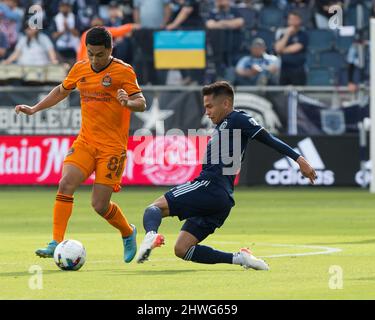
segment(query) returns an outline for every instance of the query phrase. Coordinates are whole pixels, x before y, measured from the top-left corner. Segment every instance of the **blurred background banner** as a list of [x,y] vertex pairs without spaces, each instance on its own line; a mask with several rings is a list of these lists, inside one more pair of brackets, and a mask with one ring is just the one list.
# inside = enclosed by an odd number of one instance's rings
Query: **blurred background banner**
[[[158,137],[147,136],[145,137],[130,137],[128,143],[126,167],[122,179],[122,184],[131,185],[175,185],[185,183],[198,175],[201,169],[202,150],[206,148],[208,139],[206,136],[198,137],[187,137],[183,136],[171,137],[158,136]],[[63,161],[75,138],[74,136],[59,136],[55,135],[45,136],[36,136],[19,135],[15,136],[0,136],[0,185],[57,185],[60,179]],[[84,184],[92,184],[95,178],[94,173]]]
[[[291,134],[288,130],[290,120],[296,122],[296,134],[313,136],[318,135],[358,134],[358,122],[369,115],[369,104],[368,99],[349,103],[340,102],[332,108],[332,99],[325,101],[323,95],[299,93],[295,98],[296,108],[295,119],[291,119],[289,112],[294,102],[288,98],[288,94],[282,91],[246,91],[242,89],[237,91],[234,103],[236,109],[245,111],[253,116],[257,121],[274,134]],[[148,103],[147,110],[143,113],[133,113],[131,123],[130,134],[142,129],[144,134],[162,135],[171,129],[178,129],[187,135],[189,130],[208,130],[214,127],[204,113],[200,88],[185,90],[168,86],[162,90],[145,88],[143,92]],[[20,101],[26,101],[31,104],[36,103],[48,93],[49,87],[21,88],[0,92],[0,134],[16,135],[20,134],[37,135],[43,134],[74,135],[78,134],[81,123],[79,92],[73,92],[69,97],[54,108],[37,113],[33,117],[17,116],[12,108]]]
[[154,56],[156,69],[203,69],[206,65],[205,51],[206,41],[205,31],[158,31],[154,33]]
[[[368,162],[363,173],[360,168],[359,156],[360,150],[357,137],[353,136],[313,136],[281,136],[280,138],[287,143],[308,160],[317,172],[317,179],[314,185],[327,187],[332,186],[360,186],[362,182],[369,183],[370,175],[370,163]],[[241,170],[240,181],[240,185],[258,185],[281,186],[306,186],[310,182],[300,174],[293,160],[278,154],[258,143],[252,143],[249,147]]]
[[317,135],[322,135],[326,134],[331,135],[336,135],[358,133],[358,123],[365,117],[369,117],[369,103],[367,100],[363,105],[358,101],[354,101],[350,104],[336,106],[335,109],[318,100],[312,99],[304,95],[300,94],[298,98],[297,114],[298,134]]

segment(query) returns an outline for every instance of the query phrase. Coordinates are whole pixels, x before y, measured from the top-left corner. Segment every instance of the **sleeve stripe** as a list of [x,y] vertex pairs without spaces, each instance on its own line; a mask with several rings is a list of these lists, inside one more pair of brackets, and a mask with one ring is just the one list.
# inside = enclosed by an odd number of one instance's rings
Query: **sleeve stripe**
[[65,87],[63,83],[61,83],[62,87],[66,90],[73,90],[77,88],[75,87],[70,89]]
[[252,140],[261,130],[265,129],[262,127],[252,135],[251,138]]
[[131,93],[133,94],[128,95],[129,97],[139,93],[142,93],[142,91],[138,91],[140,92]]

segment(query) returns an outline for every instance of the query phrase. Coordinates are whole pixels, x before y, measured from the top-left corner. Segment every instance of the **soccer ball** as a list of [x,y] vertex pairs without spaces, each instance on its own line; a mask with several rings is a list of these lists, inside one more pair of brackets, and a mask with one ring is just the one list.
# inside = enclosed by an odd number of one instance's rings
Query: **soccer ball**
[[83,245],[79,241],[73,240],[65,240],[59,243],[54,252],[54,260],[56,264],[61,270],[68,271],[76,271],[80,269],[84,265],[86,257],[86,251]]

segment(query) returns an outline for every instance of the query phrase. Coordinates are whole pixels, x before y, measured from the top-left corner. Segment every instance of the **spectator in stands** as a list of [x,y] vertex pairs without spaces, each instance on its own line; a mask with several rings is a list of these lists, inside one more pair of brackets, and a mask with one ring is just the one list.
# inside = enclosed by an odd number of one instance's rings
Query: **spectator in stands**
[[275,52],[281,56],[281,62],[280,85],[306,85],[306,72],[305,68],[306,56],[306,50],[308,43],[308,38],[306,33],[301,30],[302,24],[302,20],[297,12],[290,12],[288,15],[288,27],[280,32],[281,34],[275,44]]
[[[125,61],[130,64],[132,63],[132,44],[130,38],[131,33],[127,33],[123,36],[120,36],[113,39],[113,50],[112,55],[115,57]],[[113,28],[119,27],[124,24],[124,19],[123,12],[119,4],[115,1],[111,1],[108,6],[108,19],[104,22],[107,27],[115,27]]]
[[76,55],[79,45],[79,32],[78,21],[77,17],[73,14],[71,5],[69,0],[61,0],[59,8],[59,13],[54,17],[52,25],[52,38],[55,42],[57,51],[59,55],[61,60],[70,64],[74,63]]
[[242,31],[245,21],[241,15],[239,9],[231,5],[230,0],[215,0],[215,6],[209,13],[206,23],[207,33],[207,41],[212,52],[212,56],[211,58],[216,70],[216,78],[223,78],[232,81],[235,76],[235,72],[234,67],[240,56],[239,48],[241,48],[243,38]]
[[348,51],[346,59],[348,64],[348,90],[351,92],[356,92],[358,89],[358,85],[367,82],[369,79],[369,41],[364,38],[364,32],[358,31],[355,37],[355,40],[350,47]]
[[99,1],[97,0],[76,0],[76,5],[73,11],[74,12],[76,12],[76,15],[79,21],[80,32],[81,31],[87,30],[90,26],[90,25],[92,18],[98,14],[98,9]]
[[342,2],[337,0],[315,0],[315,23],[317,28],[320,29],[328,29],[329,27],[328,23],[329,19],[332,15],[332,13],[329,13],[329,8],[334,5],[337,5],[342,6]]
[[18,6],[18,2],[15,0],[0,0],[0,30],[5,34],[10,48],[13,48],[16,43],[18,39],[18,35],[21,30],[22,26],[23,12]]
[[198,0],[172,0],[172,8],[171,21],[167,25],[165,30],[186,29],[198,29],[203,27],[203,21],[200,15],[200,5]]
[[206,22],[206,27],[209,29],[233,29],[240,30],[244,24],[244,20],[240,14],[239,10],[236,8],[231,6],[230,0],[216,0],[216,5],[214,9],[210,13],[207,21]]
[[171,5],[170,7],[171,0],[134,0],[134,4],[133,17],[134,22],[140,24],[141,28],[156,29],[162,29],[166,26],[170,19],[171,15]]
[[18,65],[34,66],[45,66],[49,64],[58,64],[58,62],[52,41],[50,40],[48,36],[43,33],[38,29],[30,28],[26,22],[25,31],[25,35],[21,36],[16,45],[15,50],[7,59],[2,62],[4,64],[10,64],[16,61]]
[[[165,30],[171,30],[182,29],[187,30],[202,29],[204,26],[203,20],[200,14],[200,2],[197,0],[171,0],[171,7],[172,9],[170,22],[166,26]],[[182,78],[182,85],[186,84],[203,83],[203,70],[197,69],[185,69],[180,71]]]
[[[141,27],[137,24],[132,24],[128,23],[117,27],[110,27],[106,28],[110,31],[114,39],[118,37],[122,37],[131,32],[133,30],[138,29]],[[77,61],[87,59],[87,53],[85,41],[86,37],[87,31],[83,33],[81,37],[80,44],[77,54]],[[94,17],[91,22],[91,27],[100,26],[104,26],[105,22],[99,17]]]
[[285,11],[288,13],[289,12],[295,11],[299,13],[303,21],[304,27],[307,28],[313,28],[313,11],[314,13],[313,7],[314,3],[312,1],[306,0],[289,0],[286,7]]
[[250,49],[250,55],[241,58],[238,62],[236,66],[236,81],[235,81],[237,85],[276,85],[278,81],[278,76],[280,68],[280,62],[278,57],[266,53],[266,45],[263,39],[259,38],[255,38],[252,43]]
[[1,30],[0,32],[0,61],[2,60],[6,57],[8,48],[8,44],[6,36]]
[[147,29],[164,29],[170,20],[171,18],[171,0],[135,0],[134,3],[133,18],[134,22],[140,24],[141,30],[135,34],[133,38],[136,50],[134,54],[133,64],[139,77],[138,81],[143,84],[149,83],[157,85],[165,85],[168,70],[156,70],[155,68],[153,50],[153,42],[152,33]]

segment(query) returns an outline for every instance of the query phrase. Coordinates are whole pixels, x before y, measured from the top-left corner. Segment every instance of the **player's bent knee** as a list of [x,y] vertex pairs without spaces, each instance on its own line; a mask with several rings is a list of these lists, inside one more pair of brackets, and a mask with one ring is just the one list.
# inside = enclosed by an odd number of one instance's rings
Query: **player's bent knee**
[[183,259],[185,255],[189,248],[185,247],[187,246],[180,245],[177,243],[176,243],[174,248],[174,252],[176,256],[182,259]]
[[108,209],[109,204],[104,202],[98,201],[93,200],[91,204],[96,213],[97,213],[102,216],[104,216]]
[[156,207],[160,209],[163,218],[169,216],[170,212],[169,213],[169,208],[168,203],[164,196],[162,196],[153,202],[149,207],[155,206]]
[[59,187],[58,189],[60,193],[65,194],[71,194],[75,192],[76,187],[75,183],[68,178],[67,177],[63,177],[59,182]]

